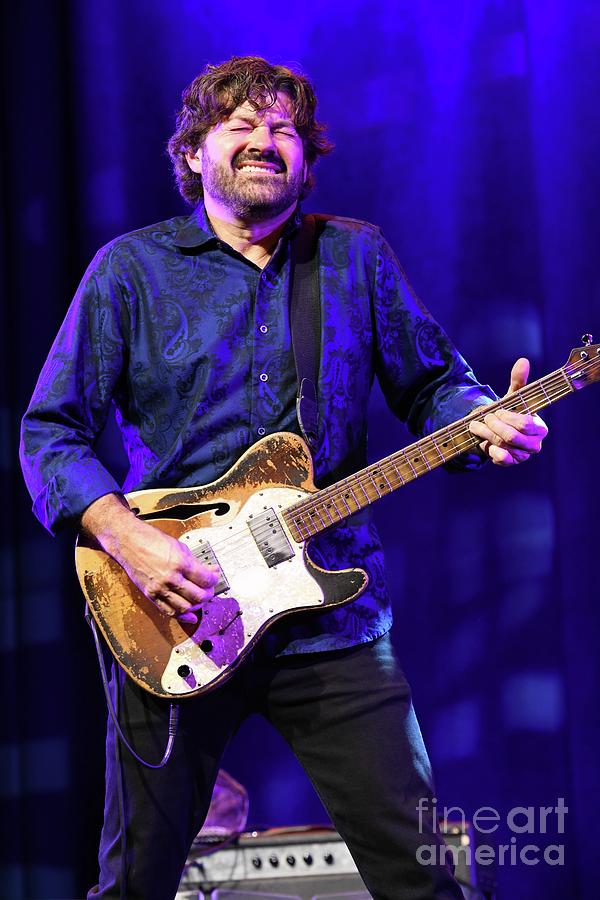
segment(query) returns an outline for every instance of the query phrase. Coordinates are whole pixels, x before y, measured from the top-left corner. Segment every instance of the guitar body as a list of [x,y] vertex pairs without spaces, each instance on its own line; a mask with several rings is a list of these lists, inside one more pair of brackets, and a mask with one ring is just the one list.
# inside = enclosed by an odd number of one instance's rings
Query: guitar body
[[204,487],[141,490],[126,495],[129,504],[143,520],[187,544],[201,561],[218,565],[222,574],[213,599],[204,603],[196,624],[182,623],[161,613],[132,583],[120,565],[91,540],[80,534],[76,548],[76,565],[80,583],[92,614],[116,660],[138,684],[157,696],[171,699],[198,695],[218,687],[230,677],[270,625],[289,613],[335,607],[355,599],[369,583],[366,573],[359,568],[332,572],[321,569],[309,559],[306,540],[298,540],[283,519],[284,510],[316,492],[309,450],[301,438],[287,432],[267,436],[250,448],[223,477]]

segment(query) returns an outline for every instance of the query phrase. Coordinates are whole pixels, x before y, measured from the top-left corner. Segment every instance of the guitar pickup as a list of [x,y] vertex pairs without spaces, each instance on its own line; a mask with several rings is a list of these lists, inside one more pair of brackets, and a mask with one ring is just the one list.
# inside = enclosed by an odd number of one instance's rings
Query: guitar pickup
[[294,552],[282,527],[276,512],[271,508],[247,521],[248,527],[266,564],[270,568],[294,556]]
[[204,565],[218,567],[220,576],[219,580],[214,588],[214,594],[217,595],[229,589],[229,584],[225,576],[212,547],[209,542],[203,541],[198,544],[190,548],[193,555],[201,561]]

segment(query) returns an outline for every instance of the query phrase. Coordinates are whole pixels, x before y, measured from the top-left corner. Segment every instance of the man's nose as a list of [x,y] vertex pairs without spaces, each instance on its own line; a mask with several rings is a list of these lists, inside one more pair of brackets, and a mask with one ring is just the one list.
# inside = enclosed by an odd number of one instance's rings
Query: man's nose
[[274,147],[273,135],[272,134],[269,126],[265,124],[255,127],[249,138],[249,148],[254,148],[263,151]]

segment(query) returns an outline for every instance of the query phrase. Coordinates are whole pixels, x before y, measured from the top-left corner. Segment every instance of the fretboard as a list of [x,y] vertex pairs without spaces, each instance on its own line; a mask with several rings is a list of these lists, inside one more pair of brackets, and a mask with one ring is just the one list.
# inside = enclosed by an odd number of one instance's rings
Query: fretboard
[[301,542],[336,524],[388,494],[474,448],[482,441],[468,430],[470,423],[498,409],[534,414],[575,390],[571,380],[578,375],[567,365],[522,388],[509,396],[470,413],[463,418],[433,433],[342,480],[333,485],[315,492],[288,508],[284,514],[284,519],[296,540]]

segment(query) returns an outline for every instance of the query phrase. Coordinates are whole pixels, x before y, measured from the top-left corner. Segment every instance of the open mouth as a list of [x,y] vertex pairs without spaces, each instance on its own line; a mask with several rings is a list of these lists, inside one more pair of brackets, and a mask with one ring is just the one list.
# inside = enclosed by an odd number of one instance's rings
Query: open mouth
[[269,176],[273,176],[282,174],[282,167],[273,162],[259,161],[243,161],[236,166],[236,171],[252,174],[257,174]]

